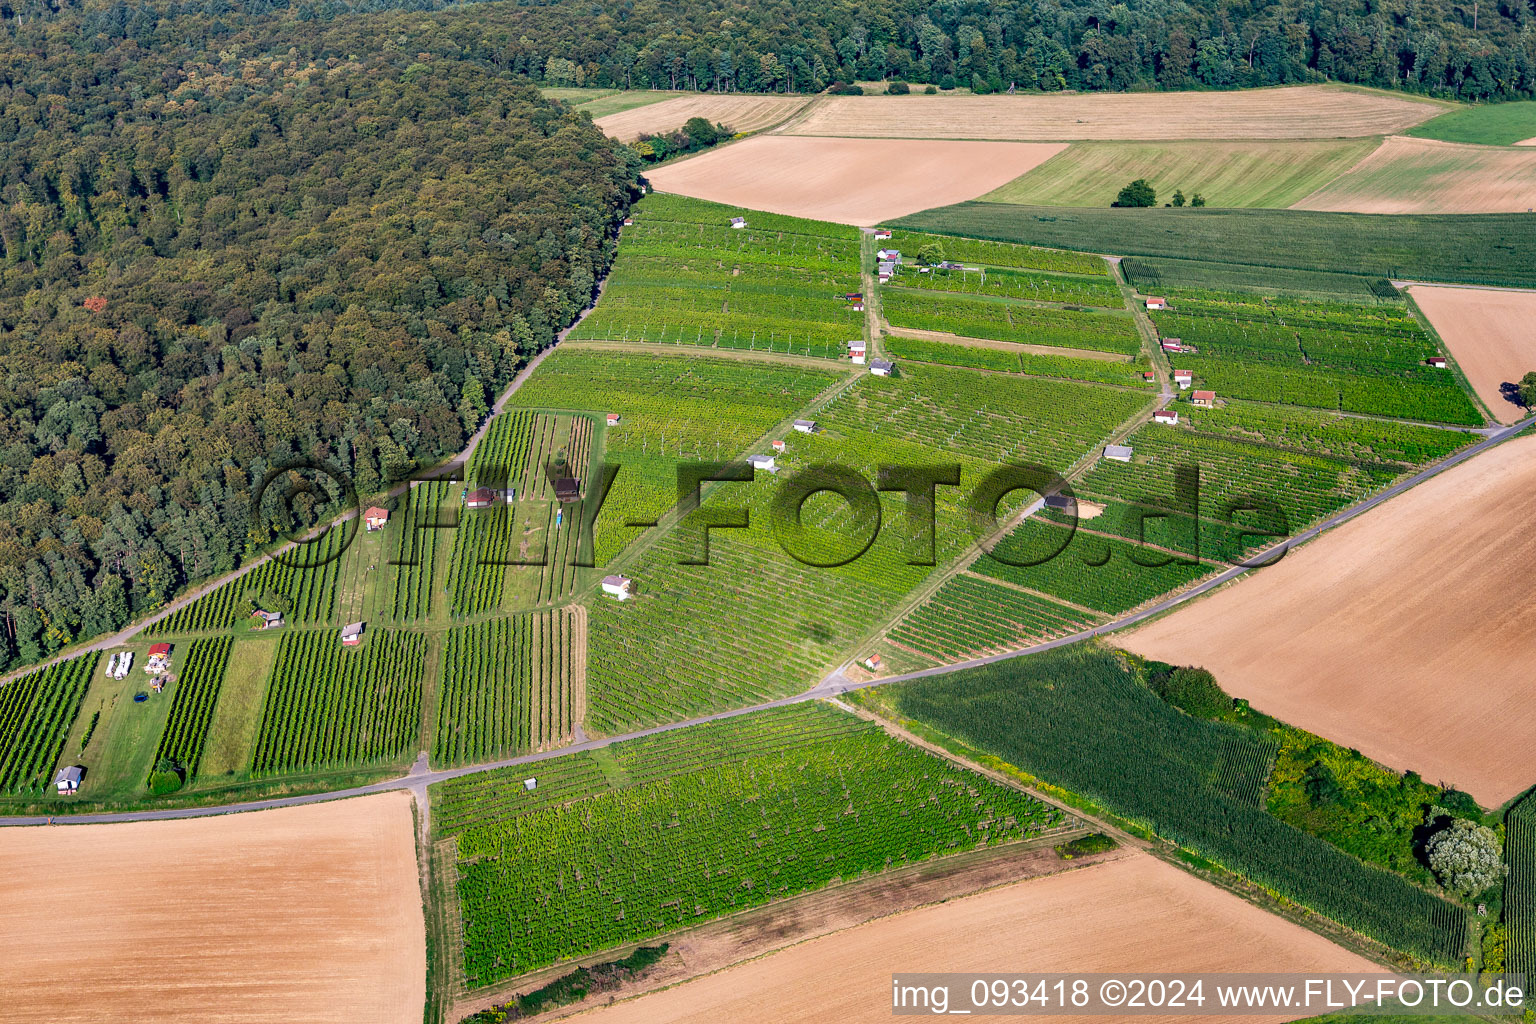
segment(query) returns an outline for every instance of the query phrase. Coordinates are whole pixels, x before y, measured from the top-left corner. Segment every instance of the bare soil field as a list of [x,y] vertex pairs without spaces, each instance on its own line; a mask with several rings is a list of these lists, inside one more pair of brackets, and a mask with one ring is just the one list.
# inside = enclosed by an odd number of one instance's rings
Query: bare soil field
[[1446,472],[1289,554],[1281,561],[1140,629],[1115,637],[1120,646],[1153,659],[1209,668],[1228,692],[1270,715],[1362,752],[1381,763],[1464,789],[1485,806],[1500,806],[1536,781],[1530,750],[1536,745],[1536,701],[1531,700],[1531,665],[1536,656],[1536,603],[1529,598],[1529,568],[1536,563],[1536,532],[1530,528],[1530,509],[1536,506],[1536,437],[1521,437]]
[[1309,85],[1233,92],[954,96],[831,96],[820,98],[781,130],[783,134],[854,137],[1028,140],[1096,140],[1349,138],[1396,133],[1444,112],[1448,107],[1405,97],[1325,85]]
[[1326,211],[1401,214],[1526,212],[1536,207],[1536,151],[1393,136],[1350,170],[1294,204],[1291,208]]
[[1514,384],[1536,367],[1536,292],[1442,287],[1415,285],[1409,289],[1412,298],[1427,316],[1476,391],[1499,421],[1508,424],[1522,417],[1525,410],[1505,396],[1503,384]]
[[686,95],[595,118],[596,125],[609,135],[625,142],[633,141],[642,133],[652,134],[679,129],[690,118],[700,116],[714,123],[722,123],[735,132],[755,131],[772,125],[784,119],[805,105],[811,97],[804,95],[775,95],[730,94],[726,95]]
[[1064,145],[1005,142],[936,142],[868,139],[820,139],[764,135],[657,168],[647,175],[659,190],[777,213],[866,226],[921,210],[974,198],[1014,179],[1062,150]]
[[[736,1019],[777,1024],[890,1021],[892,972],[997,971],[1157,971],[1376,971],[1380,968],[1318,936],[1146,854],[1131,854],[1077,870],[1022,882],[939,905],[906,912],[809,941],[713,975],[575,1017],[576,1021],[604,1024],[703,1024]],[[1229,1018],[1234,1021],[1289,1020],[1290,1016]],[[1067,1022],[1081,1018],[1038,1016],[1031,1020]],[[1187,1018],[1154,1015],[1137,1020],[1170,1021]]]
[[137,1023],[237,1024],[374,1021],[419,1024],[425,993],[425,937],[409,795],[402,793],[290,808],[197,819],[118,824],[0,829],[0,992],[0,1020],[10,1022],[131,1021]]

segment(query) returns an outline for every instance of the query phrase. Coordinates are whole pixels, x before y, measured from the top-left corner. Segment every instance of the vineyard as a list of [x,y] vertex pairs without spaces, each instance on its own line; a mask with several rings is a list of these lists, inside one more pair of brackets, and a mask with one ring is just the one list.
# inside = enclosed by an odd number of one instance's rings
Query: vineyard
[[1467,912],[1388,872],[1369,866],[1318,838],[1281,822],[1257,804],[1255,785],[1273,752],[1273,741],[1243,727],[1194,718],[1166,705],[1113,651],[1089,647],[1012,660],[882,690],[902,716],[918,720],[1131,819],[1149,824],[1157,833],[1300,904],[1389,945],[1441,964],[1459,963],[1468,942]]
[[[1146,403],[1145,397],[1130,391],[913,364],[892,379],[866,375],[819,412],[817,434],[787,433],[779,478],[760,473],[758,482],[724,485],[706,508],[747,507],[751,529],[714,532],[707,566],[681,565],[698,547],[691,531],[670,530],[624,571],[637,581],[638,597],[622,604],[602,599],[592,607],[589,678],[589,727],[606,732],[754,703],[795,692],[832,667],[906,595],[933,571],[920,560],[926,540],[908,529],[906,499],[899,491],[881,495],[880,523],[850,513],[843,498],[823,494],[804,503],[798,528],[775,517],[771,499],[782,476],[812,465],[844,465],[872,482],[880,465],[960,465],[962,486],[937,488],[936,564],[957,557],[971,538],[971,521],[960,500],[994,467],[1009,462],[1037,462],[1067,468]],[[874,538],[864,554],[833,569],[805,563],[786,553],[777,538],[793,534],[796,548],[822,565],[851,558],[867,535]]]
[[1089,532],[1089,528],[1099,528],[1108,515],[1090,520],[1075,532],[1033,516],[1017,526],[993,548],[998,557],[984,554],[970,567],[973,572],[1109,615],[1119,615],[1161,595],[1191,584],[1214,570],[1216,566]]
[[[894,740],[874,727],[823,705],[800,705],[617,746],[618,785],[567,804],[543,803],[491,824],[469,827],[457,834],[459,904],[463,913],[464,973],[470,987],[483,986],[554,962],[637,940],[907,863],[1033,836],[1063,823],[1063,814],[1026,796]],[[522,788],[514,777],[500,785]]]
[[489,486],[499,489],[512,487],[520,497],[527,492],[529,483],[527,471],[536,425],[547,417],[525,410],[516,410],[498,414],[491,418],[484,435],[474,448],[466,472],[468,487]]
[[1175,365],[1192,370],[1201,383],[1227,397],[1453,424],[1481,425],[1482,419],[1453,373],[1425,366],[1426,358],[1439,354],[1439,346],[1400,305],[1381,303],[1368,305],[1197,292],[1172,296],[1171,309],[1153,314],[1159,333],[1195,347],[1198,354],[1177,356]]
[[40,793],[45,791],[86,692],[98,659],[97,653],[90,653],[33,671],[0,687],[0,793]]
[[1135,363],[1071,357],[1066,355],[1038,354],[1010,348],[957,344],[948,342],[891,336],[884,339],[883,347],[893,358],[945,365],[1070,380],[1150,389],[1154,383],[1143,376],[1152,367],[1145,359],[1138,359]]
[[1191,430],[1199,433],[1263,443],[1302,452],[1351,460],[1418,465],[1440,460],[1475,440],[1475,435],[1420,425],[1362,418],[1308,409],[1233,401],[1214,409],[1179,407]]
[[811,402],[814,397],[844,377],[837,371],[718,358],[679,358],[674,356],[590,351],[577,348],[555,351],[511,398],[515,405],[534,408],[574,408],[621,414],[620,424],[605,431],[604,459],[621,467],[595,524],[596,564],[603,565],[639,533],[623,525],[629,521],[654,521],[677,501],[676,465],[683,460],[727,461],[743,456],[755,440]]
[[188,646],[175,681],[170,711],[156,751],[155,760],[171,759],[181,767],[187,779],[195,777],[199,767],[205,742],[228,662],[232,640],[226,636],[193,641]]
[[432,757],[434,764],[449,765],[489,761],[567,741],[574,733],[573,696],[578,651],[578,612],[562,609],[455,627],[446,634]]
[[1141,341],[1132,318],[1124,314],[1025,305],[983,298],[965,298],[901,288],[886,288],[882,293],[882,313],[893,328],[938,331],[971,338],[1059,348],[1110,352],[1133,357],[1141,351]]
[[671,196],[652,195],[634,206],[634,222],[621,233],[618,256],[598,306],[572,332],[570,337],[737,349],[830,358],[841,357],[845,341],[863,336],[863,317],[842,296],[859,290],[859,240],[847,228],[788,217],[747,213],[747,228],[732,229],[730,208]]
[[961,574],[945,582],[932,597],[904,618],[888,635],[891,641],[944,663],[1020,647],[1078,631],[1096,622],[1099,617],[995,581],[969,574]]
[[906,254],[915,254],[923,244],[938,243],[946,260],[990,266],[1040,270],[1059,273],[1108,277],[1108,268],[1103,258],[1089,254],[976,239],[941,236],[896,230],[887,245]]
[[255,776],[401,759],[414,751],[419,733],[423,664],[427,644],[425,636],[410,632],[371,631],[358,648],[343,647],[334,631],[287,632],[280,640],[266,696],[251,769]]
[[[1078,494],[1107,501],[1110,510],[1093,522],[1093,528],[1140,541],[1141,513],[1165,517],[1148,521],[1148,541],[1182,551],[1232,559],[1241,555],[1229,545],[1227,524],[1244,523],[1262,531],[1286,536],[1387,486],[1403,472],[1402,465],[1353,460],[1284,449],[1263,444],[1154,425],[1142,427],[1126,442],[1136,450],[1132,464],[1103,460],[1077,485]],[[1180,467],[1199,467],[1199,508],[1187,507],[1176,500],[1175,471]],[[1196,547],[1194,516],[1201,518],[1199,528],[1221,542]],[[1268,511],[1236,512],[1239,507],[1268,505]]]
[[1504,914],[1507,929],[1506,971],[1523,974],[1529,979],[1536,978],[1536,796],[1528,795],[1510,810],[1505,820],[1506,840],[1505,860],[1510,870],[1505,881]]
[[1077,304],[1115,309],[1123,308],[1124,300],[1116,284],[1102,277],[1094,278],[1004,269],[964,268],[960,269],[918,268],[902,265],[888,284],[893,287],[998,297],[1048,303]]
[[499,503],[483,509],[461,508],[457,527],[453,532],[453,551],[449,569],[448,589],[452,614],[456,617],[471,616],[497,611],[502,605],[509,563],[518,558],[513,537],[520,507]]
[[392,617],[397,622],[417,621],[430,616],[433,594],[432,590],[439,546],[446,544],[448,531],[440,527],[439,516],[452,510],[444,507],[452,498],[456,485],[448,481],[420,481],[411,486],[405,499],[403,520],[395,527],[397,543],[393,564]]
[[272,595],[289,606],[283,612],[290,624],[328,623],[334,614],[340,557],[356,527],[356,523],[334,526],[319,538],[257,567],[194,601],[146,629],[147,636],[225,630],[249,620],[264,595]]

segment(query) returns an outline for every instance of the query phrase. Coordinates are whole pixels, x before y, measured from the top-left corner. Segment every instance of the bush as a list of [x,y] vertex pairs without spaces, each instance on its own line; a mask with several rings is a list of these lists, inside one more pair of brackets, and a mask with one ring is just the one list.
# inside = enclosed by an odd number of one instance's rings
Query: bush
[[957,83],[953,75],[947,74],[941,77],[938,87],[942,90],[949,91],[957,88]]
[[1084,856],[1117,848],[1118,844],[1114,839],[1101,833],[1090,833],[1055,848],[1059,856],[1066,860],[1078,856]]
[[887,93],[890,95],[906,95],[910,93],[910,87],[907,82],[899,80],[893,80],[887,84]]
[[935,95],[938,91],[936,87],[930,84],[923,89],[925,95]]
[[[1137,179],[1121,189],[1111,206],[1116,207],[1144,208],[1156,206],[1156,193],[1152,185],[1145,179]],[[1193,205],[1204,205],[1202,200],[1201,202]]]
[[184,781],[184,773],[180,765],[174,759],[162,757],[156,763],[148,778],[148,788],[151,794],[158,796],[172,793],[180,789]]
[[833,82],[829,90],[833,95],[863,95],[863,90],[861,86],[840,82]]
[[1152,676],[1148,683],[1164,701],[1197,718],[1214,719],[1223,717],[1232,707],[1231,699],[1222,690],[1212,674],[1202,668],[1185,667]]

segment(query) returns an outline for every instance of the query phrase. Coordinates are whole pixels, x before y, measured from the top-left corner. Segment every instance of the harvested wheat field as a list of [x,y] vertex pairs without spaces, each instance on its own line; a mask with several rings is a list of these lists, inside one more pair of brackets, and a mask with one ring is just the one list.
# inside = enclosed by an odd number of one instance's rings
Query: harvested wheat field
[[971,199],[1015,178],[1064,149],[1062,144],[991,142],[929,142],[906,140],[801,138],[767,134],[652,170],[648,176],[658,190],[776,213],[867,226],[921,210]]
[[375,1021],[419,1024],[425,993],[425,941],[410,795],[402,793],[274,810],[174,821],[0,829],[0,966],[0,1020],[15,1022],[125,1021],[236,1024]]
[[1387,138],[1379,148],[1347,172],[1295,204],[1292,208],[1325,211],[1400,214],[1525,212],[1536,207],[1536,152],[1395,136]]
[[[882,919],[804,943],[691,982],[575,1017],[590,1024],[713,1024],[718,1021],[750,1020],[764,1024],[795,1024],[824,1021],[889,1022],[892,972],[1093,972],[1272,971],[1365,972],[1381,968],[1317,935],[1139,852],[1070,872],[1027,881]],[[1290,1016],[1228,1018],[1212,1015],[1201,1020],[1289,1020]],[[1185,1019],[1171,1015],[1137,1018],[1148,1022]],[[1034,1016],[1035,1021],[1070,1021],[1082,1018]]]
[[832,96],[821,98],[781,130],[786,134],[825,136],[900,138],[1042,140],[1267,139],[1349,138],[1397,133],[1445,111],[1445,106],[1404,97],[1323,85],[1309,85],[1231,92],[952,96]]
[[1476,391],[1500,422],[1509,423],[1521,418],[1526,411],[1506,396],[1502,385],[1518,382],[1525,374],[1536,369],[1536,292],[1427,286],[1415,285],[1409,290],[1415,302],[1427,316]]
[[679,129],[691,117],[703,117],[714,123],[723,123],[734,132],[756,131],[781,121],[805,105],[811,97],[803,95],[728,94],[683,96],[595,118],[596,125],[609,135],[625,142],[633,141],[642,133],[652,134]]
[[1488,807],[1497,807],[1536,782],[1530,751],[1536,746],[1536,700],[1531,699],[1531,665],[1536,659],[1536,603],[1530,600],[1529,573],[1536,560],[1536,531],[1530,528],[1530,510],[1536,506],[1536,437],[1523,437],[1498,446],[1322,536],[1272,566],[1142,628],[1116,637],[1119,644],[1136,653],[1177,664],[1202,665],[1216,674],[1224,689],[1268,714],[1349,747],[1398,770],[1416,769],[1427,780],[1455,785]]

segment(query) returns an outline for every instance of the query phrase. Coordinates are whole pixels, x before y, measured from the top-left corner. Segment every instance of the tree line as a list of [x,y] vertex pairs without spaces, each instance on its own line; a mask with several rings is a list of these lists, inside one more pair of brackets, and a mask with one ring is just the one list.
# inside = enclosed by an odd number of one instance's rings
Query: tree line
[[1246,5],[1150,0],[1137,4],[1066,0],[1044,5],[1026,0],[835,2],[659,0],[452,3],[440,0],[160,0],[131,5],[121,0],[59,0],[43,9],[2,0],[3,30],[19,43],[67,26],[61,44],[107,48],[122,40],[212,55],[293,48],[301,57],[342,56],[392,48],[484,62],[546,84],[715,91],[818,91],[836,82],[891,79],[986,91],[1226,88],[1331,80],[1475,100],[1536,96],[1536,11],[1531,0],[1481,5],[1447,0],[1292,0]]

